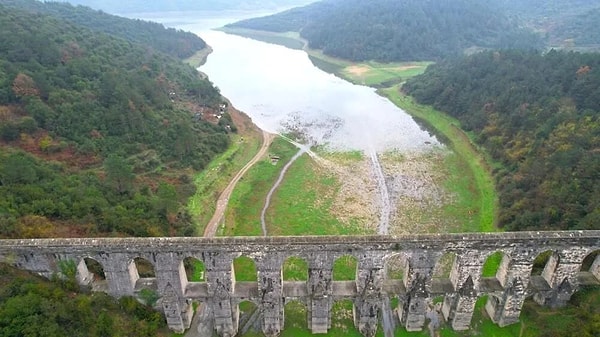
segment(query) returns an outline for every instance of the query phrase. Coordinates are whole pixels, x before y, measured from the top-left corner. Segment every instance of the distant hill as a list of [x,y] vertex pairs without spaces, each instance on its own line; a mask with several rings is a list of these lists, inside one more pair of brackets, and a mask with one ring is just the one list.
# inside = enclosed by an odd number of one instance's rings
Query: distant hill
[[482,52],[468,57],[431,65],[425,73],[410,80],[402,88],[420,103],[431,105],[459,119],[464,128],[473,132],[477,140],[499,164],[496,170],[497,186],[500,196],[499,224],[509,230],[533,230],[600,229],[600,54],[551,51],[545,54],[517,51]]
[[562,18],[548,26],[548,34],[551,42],[556,46],[561,46],[567,48],[589,48],[600,52],[600,26],[597,19],[600,18],[600,4],[598,7],[577,15]]
[[542,46],[541,40],[529,30],[521,29],[497,8],[468,0],[443,1],[425,0],[375,0],[371,1],[353,0],[325,0],[301,8],[297,8],[267,17],[246,20],[229,25],[235,27],[278,32],[293,31],[299,32],[309,43],[309,48],[322,49],[325,54],[355,61],[373,60],[382,61],[430,60],[461,54],[467,49],[494,48],[536,48]]
[[600,12],[600,0],[530,0],[526,1],[516,0],[483,0],[506,11],[510,17],[517,19],[533,29],[542,33],[547,37],[548,46],[574,50],[581,50],[600,51],[600,27],[597,23]]
[[[221,103],[220,92],[193,68],[154,48],[112,35],[101,33],[49,15],[0,5],[0,141],[0,237],[62,236],[85,235],[190,235],[195,230],[184,205],[196,189],[189,174],[195,170],[201,170],[215,155],[224,151],[229,145],[227,117],[218,125],[206,121],[200,112],[209,112]],[[145,27],[133,22],[130,27],[132,36],[144,35],[134,30]],[[93,12],[83,11],[90,21],[99,22],[105,17],[93,18]],[[51,10],[64,7],[48,4]]]
[[167,29],[161,24],[139,20],[132,20],[108,14],[83,6],[73,6],[67,3],[53,2],[43,3],[36,0],[0,0],[0,4],[9,7],[22,9],[31,12],[49,15],[92,30],[118,36],[131,42],[141,44],[178,58],[186,58],[207,47],[205,41],[193,33],[176,30],[171,28]]
[[536,18],[542,18],[559,17],[583,13],[600,6],[600,0],[529,0],[525,1],[521,0],[480,0],[484,3],[492,4],[500,7],[507,11],[511,15],[515,15],[523,17]]
[[107,12],[112,13],[150,12],[171,11],[210,10],[245,10],[274,9],[304,5],[314,0],[200,0],[155,0],[151,1],[141,0],[130,0],[126,1],[116,0],[68,0],[69,3],[88,6],[97,9],[101,9]]

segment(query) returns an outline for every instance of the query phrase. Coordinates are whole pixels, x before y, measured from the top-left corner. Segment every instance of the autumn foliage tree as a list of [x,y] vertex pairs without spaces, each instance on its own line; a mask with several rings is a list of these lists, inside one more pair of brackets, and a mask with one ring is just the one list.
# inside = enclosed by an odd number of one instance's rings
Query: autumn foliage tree
[[19,73],[15,78],[13,82],[12,89],[15,95],[16,96],[21,98],[29,96],[39,96],[39,90],[36,86],[35,81],[28,75],[23,73]]

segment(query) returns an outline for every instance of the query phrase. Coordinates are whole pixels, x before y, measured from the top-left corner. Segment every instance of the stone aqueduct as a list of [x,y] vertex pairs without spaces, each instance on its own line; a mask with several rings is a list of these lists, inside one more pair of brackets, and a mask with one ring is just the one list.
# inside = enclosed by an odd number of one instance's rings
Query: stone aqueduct
[[[116,297],[133,295],[142,287],[153,287],[160,297],[157,304],[164,312],[169,328],[180,332],[190,326],[192,315],[191,301],[202,301],[210,314],[205,323],[210,324],[219,336],[234,336],[238,330],[239,320],[238,304],[243,301],[254,301],[260,311],[260,322],[265,336],[277,336],[283,328],[285,302],[296,300],[306,303],[308,324],[313,333],[326,333],[331,326],[331,312],[334,301],[345,299],[353,302],[354,324],[366,336],[373,336],[382,317],[398,317],[400,323],[409,331],[422,330],[431,298],[443,296],[442,315],[455,330],[468,330],[478,296],[489,295],[485,309],[494,322],[502,326],[517,323],[525,299],[531,295],[539,304],[556,307],[564,305],[583,284],[600,284],[600,231],[579,231],[574,232],[528,232],[393,236],[293,237],[169,238],[60,239],[0,240],[0,259],[23,269],[47,276],[60,272],[59,261],[68,260],[76,262],[78,280],[83,283],[91,279],[85,260],[93,259],[103,266],[109,294]],[[303,258],[308,266],[308,281],[283,281],[282,264],[290,256]],[[334,260],[345,255],[353,256],[357,262],[355,281],[334,281],[332,277]],[[257,282],[236,282],[232,262],[238,256],[246,256],[256,261]],[[182,263],[187,256],[203,261],[205,268],[205,282],[189,282]],[[444,278],[433,277],[435,267],[442,256],[450,253],[455,257],[449,276]],[[495,277],[482,277],[482,269],[487,258],[498,251],[503,257]],[[145,258],[155,267],[155,277],[151,279],[140,278],[134,262],[134,258]],[[404,273],[402,279],[392,279],[387,276],[386,268],[391,260],[399,261]],[[531,274],[535,257],[546,252],[550,255],[542,272],[538,275]],[[390,308],[390,298],[398,298],[398,308]]]

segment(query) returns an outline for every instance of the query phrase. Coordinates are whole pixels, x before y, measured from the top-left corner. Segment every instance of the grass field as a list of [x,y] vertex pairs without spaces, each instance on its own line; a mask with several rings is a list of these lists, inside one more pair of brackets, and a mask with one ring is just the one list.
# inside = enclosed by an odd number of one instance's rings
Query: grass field
[[255,155],[259,148],[262,140],[256,135],[247,134],[246,137],[234,136],[231,147],[224,153],[209,163],[207,168],[197,174],[194,178],[196,189],[196,193],[189,199],[187,207],[196,225],[198,235],[204,234],[204,228],[211,218],[215,210],[215,204],[220,192],[224,189],[235,174]]
[[274,195],[266,217],[269,235],[334,235],[365,234],[364,225],[354,221],[347,223],[342,222],[329,212],[340,185],[333,174],[323,170],[307,155],[303,155],[289,169],[284,180]]
[[229,201],[229,205],[225,215],[225,226],[219,230],[219,235],[228,236],[258,236],[262,235],[260,220],[261,212],[267,195],[277,178],[285,163],[289,161],[298,150],[295,146],[278,137],[273,142],[269,150],[270,154],[278,156],[280,158],[278,162],[274,164],[267,157],[254,165],[239,182],[233,192]]
[[212,47],[211,49],[208,45],[207,47],[195,53],[195,54],[188,58],[184,60],[184,63],[186,63],[195,68],[197,68],[203,65],[206,61],[208,57],[212,52]]

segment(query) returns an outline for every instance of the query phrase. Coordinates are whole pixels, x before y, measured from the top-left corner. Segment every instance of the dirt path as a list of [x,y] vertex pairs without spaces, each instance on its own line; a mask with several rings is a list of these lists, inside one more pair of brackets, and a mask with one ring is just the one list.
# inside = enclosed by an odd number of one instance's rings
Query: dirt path
[[290,160],[283,168],[277,180],[268,193],[266,200],[261,213],[261,223],[263,236],[268,236],[267,229],[267,225],[265,220],[267,209],[269,208],[272,196],[276,190],[282,182],[286,173],[293,163],[301,156],[306,152],[306,149],[301,148]]
[[257,162],[266,155],[269,147],[276,135],[263,131],[263,142],[261,147],[256,155],[234,176],[228,185],[223,191],[217,201],[217,205],[213,216],[205,228],[204,237],[214,237],[215,235],[220,221],[223,217],[231,194],[236,185],[243,175]]
[[[268,149],[276,135],[267,132],[263,130],[263,142],[258,152],[232,179],[226,188],[222,192],[217,201],[217,206],[213,216],[207,225],[204,232],[204,237],[214,237],[220,221],[223,217],[231,194],[237,183],[246,172],[257,162],[267,154]],[[210,322],[210,317],[211,313],[207,311],[205,306],[202,302],[198,307],[191,324],[190,328],[185,334],[186,337],[200,337],[207,336],[213,332],[213,325],[205,325],[200,322]]]

